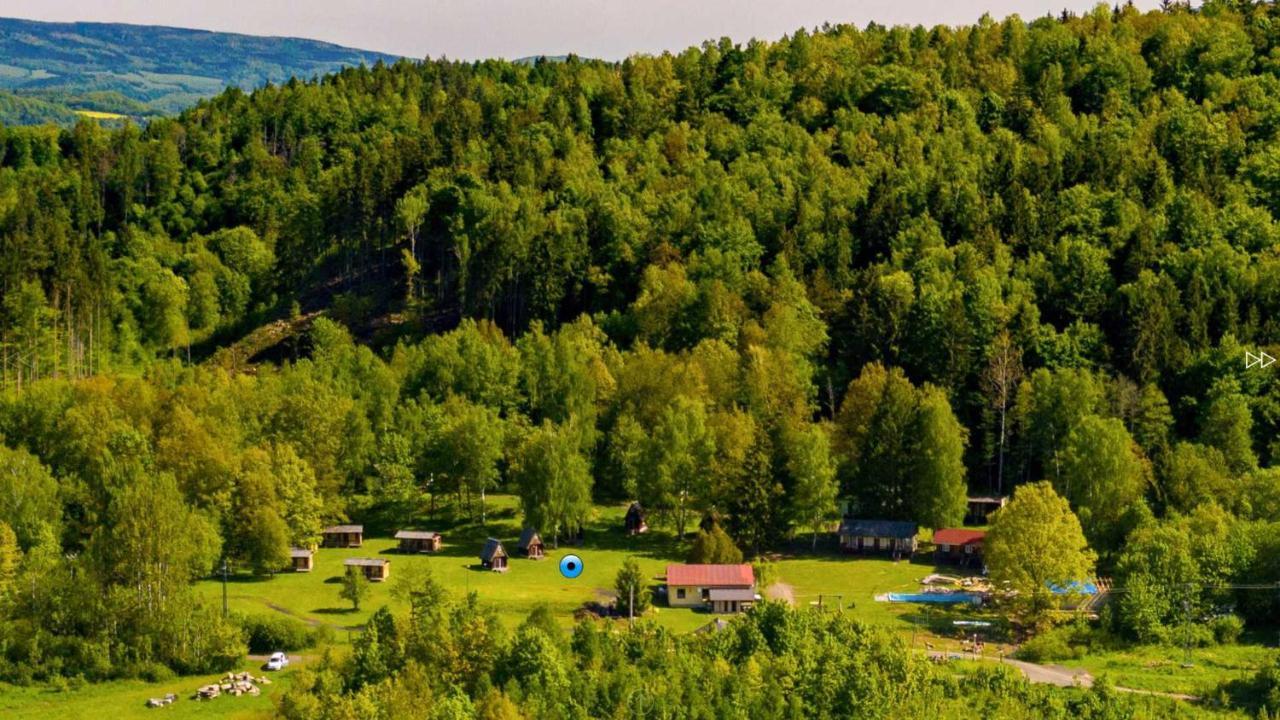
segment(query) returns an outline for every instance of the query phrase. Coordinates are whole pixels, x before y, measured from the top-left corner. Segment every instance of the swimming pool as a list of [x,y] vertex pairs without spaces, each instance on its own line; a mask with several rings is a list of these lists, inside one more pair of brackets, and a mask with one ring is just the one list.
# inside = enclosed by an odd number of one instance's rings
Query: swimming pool
[[956,592],[952,593],[887,593],[888,602],[903,602],[937,604],[954,604],[967,603],[976,605],[982,602],[983,596],[977,593]]

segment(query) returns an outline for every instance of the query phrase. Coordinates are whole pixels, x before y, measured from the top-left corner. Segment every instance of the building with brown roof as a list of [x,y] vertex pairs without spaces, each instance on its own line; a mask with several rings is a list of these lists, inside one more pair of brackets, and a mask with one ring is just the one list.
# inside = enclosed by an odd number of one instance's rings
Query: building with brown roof
[[309,572],[313,569],[314,551],[309,548],[299,548],[295,547],[290,549],[290,556],[293,570],[297,572]]
[[360,569],[368,580],[372,582],[381,582],[386,580],[389,576],[389,571],[390,561],[382,558],[351,558],[344,560],[344,567],[356,567]]
[[337,525],[326,528],[321,531],[322,541],[321,546],[331,548],[358,548],[362,546],[363,540],[363,525]]
[[442,537],[439,533],[431,531],[399,530],[394,537],[399,543],[399,551],[406,553],[426,553],[438,551],[442,544]]

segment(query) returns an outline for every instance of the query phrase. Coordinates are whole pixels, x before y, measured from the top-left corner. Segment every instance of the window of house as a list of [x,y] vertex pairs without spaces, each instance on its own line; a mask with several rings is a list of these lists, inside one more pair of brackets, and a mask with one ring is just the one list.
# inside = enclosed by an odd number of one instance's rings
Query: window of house
[[684,599],[686,596],[686,590],[683,588],[678,588],[676,591],[676,595],[677,599]]

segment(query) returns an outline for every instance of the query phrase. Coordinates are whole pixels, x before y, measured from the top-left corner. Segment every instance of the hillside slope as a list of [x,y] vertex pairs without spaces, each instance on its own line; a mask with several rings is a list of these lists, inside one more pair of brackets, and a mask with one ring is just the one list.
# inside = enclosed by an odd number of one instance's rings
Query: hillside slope
[[[395,56],[348,48],[314,40],[256,36],[167,27],[98,23],[50,23],[0,17],[0,92],[0,120],[10,125],[49,121],[64,123],[78,111],[93,111],[137,117],[173,113],[233,85],[248,90],[268,82],[282,82],[294,77],[309,79],[349,66],[396,60]],[[7,111],[20,106],[22,112]]]

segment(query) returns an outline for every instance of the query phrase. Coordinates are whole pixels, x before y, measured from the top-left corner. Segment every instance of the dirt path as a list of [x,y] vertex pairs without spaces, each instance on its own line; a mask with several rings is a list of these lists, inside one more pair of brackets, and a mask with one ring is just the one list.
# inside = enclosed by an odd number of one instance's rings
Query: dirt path
[[263,600],[263,604],[270,609],[305,623],[310,626],[315,627],[325,626],[335,630],[349,631],[362,630],[364,625],[342,625],[331,623],[327,623],[313,618],[300,615],[289,609],[273,603],[269,601]]
[[[975,657],[969,653],[947,652],[928,652],[931,658],[945,658],[970,660],[977,659],[995,662],[1001,662],[1016,668],[1032,683],[1050,684],[1060,687],[1074,687],[1091,688],[1094,683],[1094,677],[1086,670],[1069,668],[1059,665],[1042,665],[1009,658]],[[1137,689],[1118,686],[1114,688],[1120,692],[1153,696],[1191,702],[1201,700],[1198,696],[1185,694]]]
[[795,594],[793,586],[780,582],[776,582],[765,589],[764,593],[764,597],[770,600],[778,600],[785,601],[789,605],[794,607],[796,603],[795,598]]

